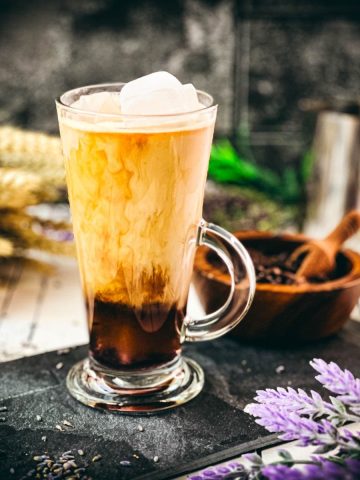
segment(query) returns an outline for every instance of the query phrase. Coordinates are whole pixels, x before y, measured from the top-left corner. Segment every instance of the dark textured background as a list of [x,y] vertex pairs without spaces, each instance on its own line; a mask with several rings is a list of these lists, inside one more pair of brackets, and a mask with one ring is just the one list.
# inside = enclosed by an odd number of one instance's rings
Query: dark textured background
[[280,165],[298,160],[312,135],[312,117],[299,111],[299,101],[304,98],[335,96],[354,97],[358,95],[360,67],[360,2],[356,0],[161,0],[0,0],[0,121],[53,132],[57,130],[53,98],[68,88],[103,81],[127,81],[137,76],[160,69],[169,70],[185,82],[192,81],[197,87],[210,91],[220,104],[217,134],[232,134],[241,126],[250,130],[255,156],[261,162]]

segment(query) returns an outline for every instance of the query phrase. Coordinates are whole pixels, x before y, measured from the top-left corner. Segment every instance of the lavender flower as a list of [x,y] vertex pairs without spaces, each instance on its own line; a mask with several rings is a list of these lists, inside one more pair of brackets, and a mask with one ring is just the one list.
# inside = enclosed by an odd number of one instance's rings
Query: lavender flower
[[332,445],[336,446],[337,434],[336,428],[327,420],[323,419],[319,422],[302,416],[294,412],[289,412],[284,408],[278,405],[274,402],[267,405],[261,404],[250,404],[245,407],[244,411],[253,416],[257,417],[256,422],[271,432],[280,433],[279,438],[286,441],[299,439],[299,444],[303,446],[311,445]]
[[350,454],[359,454],[360,459],[360,432],[351,432],[345,428],[339,433],[338,438],[338,442],[342,453],[346,452]]
[[[209,468],[195,475],[189,476],[187,480],[250,480],[254,479],[273,480],[358,480],[360,477],[360,460],[350,458],[343,461],[335,462],[318,456],[306,461],[297,462],[301,465],[292,466],[293,461],[288,465],[281,463],[258,466],[246,467],[237,462],[231,462],[221,467],[217,466]],[[246,455],[249,462],[249,455]]]
[[228,463],[225,465],[216,466],[208,468],[197,474],[188,477],[188,480],[229,480],[231,479],[246,480],[250,478],[249,475],[252,468],[247,469],[239,462],[234,461]]
[[[259,403],[265,405],[275,405],[280,408],[285,414],[289,414],[295,412],[299,415],[304,415],[314,419],[320,418],[325,416],[336,425],[342,425],[350,421],[358,421],[358,418],[347,411],[343,404],[333,397],[330,397],[331,402],[326,401],[316,392],[311,390],[309,395],[302,389],[296,390],[290,387],[286,388],[282,388],[261,390],[257,391],[257,395],[254,399]],[[247,413],[254,414],[247,410],[247,406],[246,409]],[[250,404],[252,406],[257,404]]]
[[349,406],[351,411],[360,416],[360,379],[355,377],[348,369],[343,370],[334,362],[327,363],[323,360],[319,359],[315,359],[309,363],[314,369],[321,374],[315,377],[318,381],[324,385],[324,387],[333,393],[338,394],[337,399]]
[[[282,460],[265,466],[261,457],[255,453],[243,455],[244,465],[234,462],[221,466],[209,468],[197,475],[189,477],[189,480],[289,480],[353,480],[360,479],[360,432],[353,433],[347,429],[338,430],[340,426],[353,421],[360,421],[360,380],[347,370],[343,370],[333,362],[328,363],[318,358],[309,363],[319,374],[316,379],[337,396],[330,397],[330,401],[326,401],[315,391],[308,393],[301,389],[283,388],[261,390],[257,391],[256,402],[245,406],[245,412],[255,417],[257,422],[269,431],[279,433],[279,438],[288,441],[297,439],[300,446],[317,445],[317,455],[308,460],[300,461],[293,459],[289,453],[283,450],[277,451]],[[326,459],[319,454],[332,452],[332,456]]]
[[341,464],[325,459],[318,458],[312,463],[306,464],[301,469],[297,467],[291,467],[279,464],[266,466],[262,470],[262,475],[268,480],[350,480],[358,480],[360,477],[360,461],[358,460],[350,459]]
[[303,480],[303,476],[302,472],[298,469],[279,464],[280,465],[270,465],[266,467],[262,470],[263,475],[269,480]]
[[266,404],[275,401],[277,405],[282,407],[289,412],[295,412],[299,414],[304,414],[313,417],[321,416],[326,413],[335,411],[334,407],[328,402],[324,401],[318,393],[314,391],[310,391],[311,395],[307,394],[303,389],[296,390],[290,387],[286,389],[280,387],[275,390],[274,389],[258,390],[255,399],[258,403]]

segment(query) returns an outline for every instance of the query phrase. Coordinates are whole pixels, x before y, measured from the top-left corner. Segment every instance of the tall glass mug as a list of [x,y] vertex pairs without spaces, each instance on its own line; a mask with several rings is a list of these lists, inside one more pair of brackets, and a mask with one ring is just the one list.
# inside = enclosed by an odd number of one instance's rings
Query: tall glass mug
[[[71,90],[56,100],[78,259],[90,333],[89,357],[71,368],[67,378],[67,387],[75,398],[89,406],[128,413],[143,413],[165,410],[189,401],[201,391],[204,381],[203,371],[197,363],[181,355],[182,343],[213,339],[222,335],[237,325],[249,308],[254,294],[255,278],[252,263],[245,249],[237,239],[225,230],[202,219],[203,197],[217,108],[209,94],[198,91],[198,98],[204,107],[194,112],[169,115],[128,115],[95,113],[70,106],[82,96],[98,92],[119,92],[124,84],[105,84]],[[228,299],[221,309],[201,318],[194,318],[186,311],[195,251],[198,245],[206,245],[216,252],[225,264],[231,276],[231,286]]]

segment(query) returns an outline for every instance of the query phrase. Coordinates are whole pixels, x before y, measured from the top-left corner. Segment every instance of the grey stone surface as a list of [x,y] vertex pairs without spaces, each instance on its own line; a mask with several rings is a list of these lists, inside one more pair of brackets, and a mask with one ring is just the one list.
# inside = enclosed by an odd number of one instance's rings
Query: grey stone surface
[[170,71],[184,82],[193,82],[198,88],[206,90],[213,94],[220,106],[218,127],[220,132],[226,132],[231,128],[233,83],[232,82],[234,41],[233,28],[232,1],[204,2],[200,0],[174,1],[129,1],[121,2],[101,0],[93,0],[77,2],[54,0],[47,2],[37,0],[31,1],[5,1],[0,19],[0,121],[22,125],[29,128],[57,131],[57,123],[53,99],[66,90],[78,86],[109,81],[127,81],[144,74],[161,69]]
[[[17,479],[32,468],[34,455],[46,452],[55,457],[70,449],[75,452],[79,449],[84,449],[86,461],[90,461],[88,472],[94,480],[104,480],[117,478],[151,480],[171,478],[179,473],[193,470],[252,449],[266,445],[276,440],[241,410],[254,396],[257,389],[269,387],[288,386],[321,389],[308,362],[314,357],[337,361],[341,367],[351,369],[356,376],[360,375],[360,325],[355,322],[350,322],[340,335],[321,342],[305,346],[280,349],[240,344],[229,336],[219,340],[186,347],[186,353],[200,363],[205,370],[206,380],[204,391],[192,402],[165,414],[146,417],[136,417],[108,414],[85,407],[70,397],[65,388],[65,377],[70,366],[85,355],[86,347],[73,349],[68,355],[62,355],[63,369],[54,372],[54,366],[60,357],[55,352],[2,364],[1,369],[2,380],[12,377],[13,389],[7,389],[5,380],[0,382],[0,406],[6,405],[9,410],[1,415],[7,418],[0,426],[0,479],[5,480],[13,477],[9,470],[14,467]],[[60,432],[56,427],[65,419],[73,425]],[[90,459],[96,454],[102,454],[101,462],[93,464]],[[131,468],[120,465],[122,460],[130,460]],[[280,374],[275,371],[280,364],[286,369]],[[159,462],[153,462],[154,455],[159,457]],[[138,429],[139,423],[144,427],[142,433]],[[36,420],[36,415],[40,415],[41,421]]]

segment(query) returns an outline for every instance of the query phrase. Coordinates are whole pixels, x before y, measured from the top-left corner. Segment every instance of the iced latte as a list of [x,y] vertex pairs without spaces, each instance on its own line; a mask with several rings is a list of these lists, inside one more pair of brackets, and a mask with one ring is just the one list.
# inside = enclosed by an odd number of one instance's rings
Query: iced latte
[[100,363],[109,367],[136,369],[166,363],[179,354],[180,332],[185,312],[194,255],[196,228],[202,214],[203,194],[215,118],[204,117],[195,113],[175,119],[168,117],[150,118],[140,117],[129,122],[102,122],[100,116],[94,124],[63,119],[60,124],[70,201],[82,281],[86,299],[90,336],[91,355]]
[[[66,92],[57,102],[60,129],[79,266],[86,305],[90,337],[89,356],[72,367],[67,377],[67,385],[71,394],[86,405],[123,412],[142,413],[164,410],[188,401],[201,391],[204,381],[203,371],[196,362],[181,355],[183,340],[195,341],[216,338],[235,326],[247,312],[255,289],[255,278],[250,258],[237,239],[222,228],[202,221],[203,196],[217,107],[208,94],[196,90],[191,84],[183,85],[173,76],[165,72],[157,72],[124,84],[93,85]],[[220,255],[229,270],[231,281],[228,299],[220,309],[199,319],[192,319],[186,310],[195,250],[198,245],[206,245]]]

